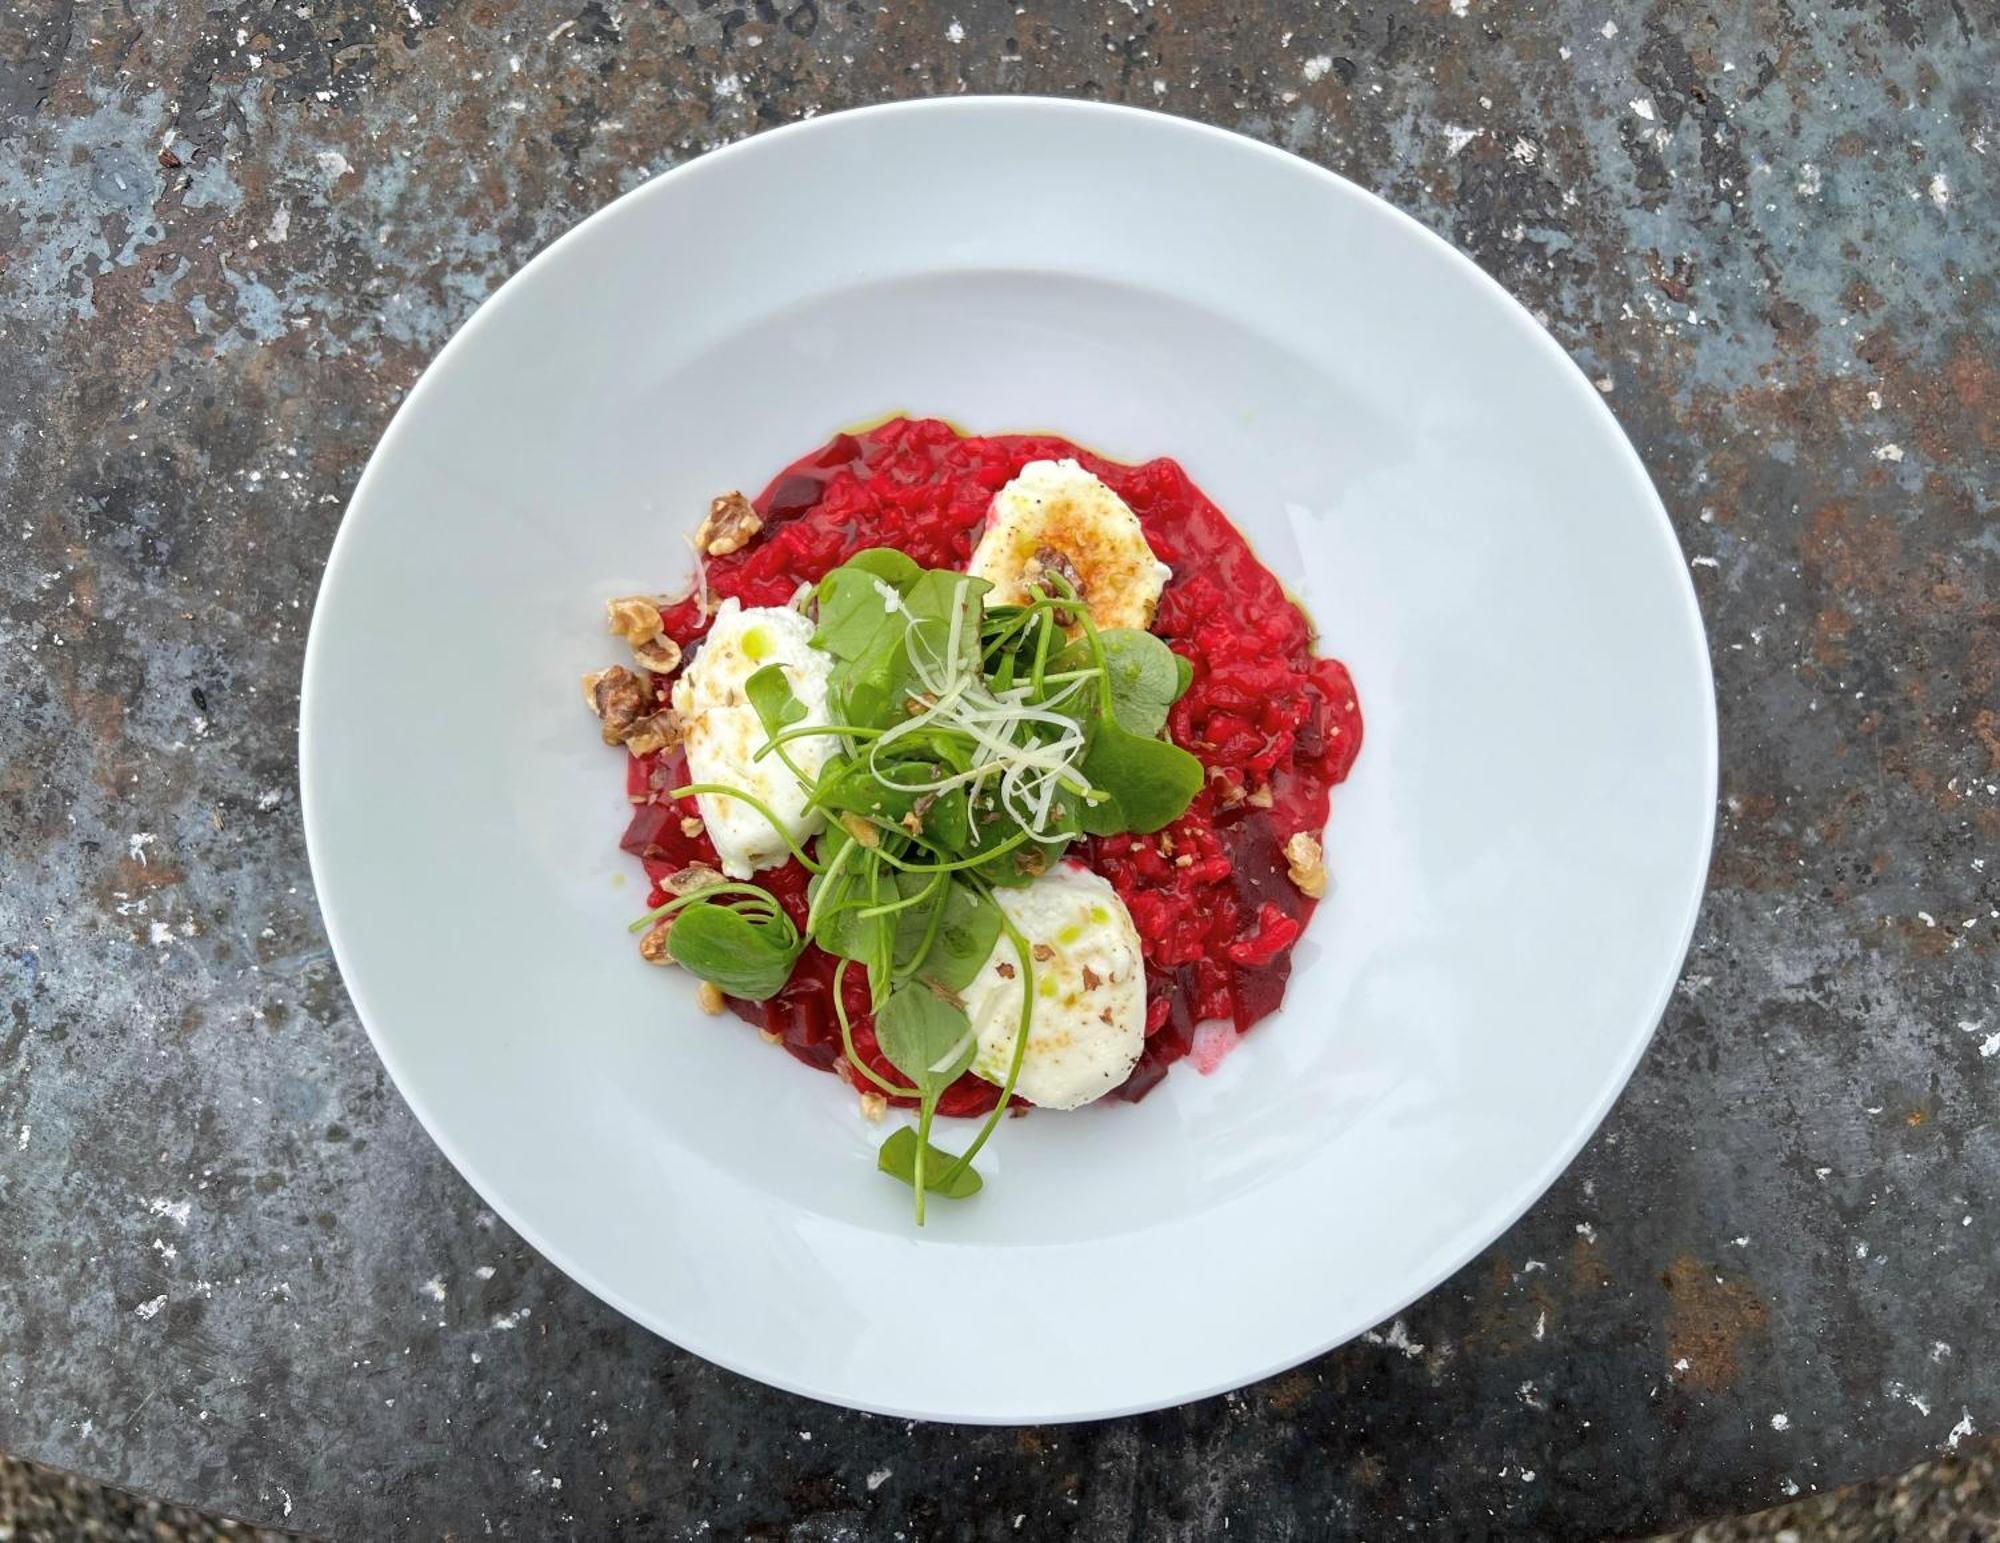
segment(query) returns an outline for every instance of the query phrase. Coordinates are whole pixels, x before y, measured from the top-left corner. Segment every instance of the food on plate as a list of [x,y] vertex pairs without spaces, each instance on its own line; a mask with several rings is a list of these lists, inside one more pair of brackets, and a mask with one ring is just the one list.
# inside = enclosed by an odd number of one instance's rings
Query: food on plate
[[[879,1146],[878,1167],[912,1187],[920,1224],[929,1197],[966,1198],[982,1184],[974,1162],[1006,1113],[1143,1097],[1183,1057],[1206,1071],[1283,997],[1292,950],[1329,882],[1323,839],[1331,792],[1353,765],[1363,729],[1351,679],[1338,661],[1315,655],[1310,624],[1240,534],[1171,460],[1122,466],[1050,436],[969,437],[936,420],[897,419],[835,440],[783,471],[759,497],[717,496],[699,527],[696,589],[682,598],[616,597],[608,621],[630,656],[584,680],[604,740],[627,750],[628,850],[642,859],[653,888],[638,923],[640,959],[694,974],[705,1010],[728,1006],[797,1058],[848,1081],[873,1119],[892,1106],[914,1110]],[[984,1117],[960,1151],[935,1145],[938,1117]]]

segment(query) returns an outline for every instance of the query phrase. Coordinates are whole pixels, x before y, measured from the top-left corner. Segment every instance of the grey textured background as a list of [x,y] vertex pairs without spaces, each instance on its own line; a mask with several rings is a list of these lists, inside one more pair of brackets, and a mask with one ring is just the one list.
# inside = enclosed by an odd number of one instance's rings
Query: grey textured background
[[[862,3],[290,3],[221,9],[41,0],[0,11],[0,1023],[0,1447],[257,1519],[348,1534],[845,1536],[1322,1537],[1412,1529],[1587,1536],[1640,1531],[1886,1470],[2000,1425],[2000,1125],[2000,543],[1990,486],[2000,435],[1995,339],[1995,14],[1969,0],[1729,4],[1384,0],[1354,5]],[[343,995],[315,916],[293,793],[296,677],[316,580],[344,500],[397,399],[476,302],[557,232],[654,171],[764,126],[867,101],[958,90],[1040,91],[1139,101],[1239,129],[1313,157],[1418,214],[1523,297],[1610,398],[1674,513],[1708,617],[1722,701],[1724,801],[1711,894],[1684,980],[1654,1049],[1606,1127],[1549,1198],[1477,1263],[1372,1339],[1224,1400],[1084,1429],[917,1429],[773,1394],[673,1351],[594,1303],[500,1227],[431,1146],[385,1080]]]

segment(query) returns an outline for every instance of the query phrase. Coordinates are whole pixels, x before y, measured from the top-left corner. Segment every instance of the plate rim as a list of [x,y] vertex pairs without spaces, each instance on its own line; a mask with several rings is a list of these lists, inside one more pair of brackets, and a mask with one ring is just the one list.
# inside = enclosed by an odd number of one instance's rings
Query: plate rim
[[[370,1045],[421,1128],[485,1205],[561,1273],[620,1314],[676,1347],[755,1382],[829,1405],[898,1418],[974,1425],[1063,1424],[1121,1417],[1198,1402],[1282,1373],[1351,1342],[1366,1328],[1335,1332],[1277,1360],[1172,1395],[1083,1407],[965,1410],[919,1408],[846,1396],[747,1362],[680,1329],[603,1280],[597,1271],[551,1245],[540,1230],[487,1187],[474,1164],[410,1088],[347,959],[337,907],[323,883],[325,843],[314,769],[315,683],[327,668],[326,600],[336,590],[356,520],[395,445],[408,436],[413,407],[445,374],[464,341],[498,314],[496,302],[521,280],[628,206],[665,195],[675,183],[722,169],[739,157],[852,120],[990,113],[1056,114],[1096,120],[1151,120],[1148,130],[1209,138],[1242,153],[1283,161],[1340,197],[1360,200],[1436,251],[1528,327],[1535,346],[1559,362],[1576,398],[1615,445],[1656,531],[1675,554],[1684,551],[1657,488],[1625,429],[1578,364],[1527,306],[1458,247],[1388,199],[1317,162],[1239,132],[1142,105],[1038,95],[970,94],[906,99],[849,108],[753,133],[665,169],[586,215],[543,247],[487,294],[430,358],[384,427],[342,512],[316,590],[301,671],[297,747],[301,821],[316,906],[343,985]],[[1389,1321],[1435,1290],[1505,1234],[1539,1201],[1600,1129],[1656,1035],[1686,964],[1706,898],[1714,848],[1719,788],[1719,733],[1712,650],[1691,573],[1684,561],[1678,567],[1679,622],[1699,645],[1704,806],[1695,881],[1685,899],[1678,942],[1644,1025],[1587,1110],[1497,1218],[1467,1230],[1463,1247],[1446,1250],[1447,1264],[1397,1301],[1378,1321]]]

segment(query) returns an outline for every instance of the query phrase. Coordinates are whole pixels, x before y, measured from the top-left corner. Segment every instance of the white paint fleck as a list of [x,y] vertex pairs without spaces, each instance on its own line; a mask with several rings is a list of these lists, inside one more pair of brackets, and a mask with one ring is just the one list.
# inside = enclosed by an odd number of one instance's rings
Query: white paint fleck
[[1688,1358],[1683,1357],[1676,1360],[1673,1364],[1673,1370],[1679,1373],[1684,1373],[1690,1369],[1691,1363]]
[[177,1248],[157,1237],[152,1240],[151,1246],[154,1250],[160,1253],[164,1261],[170,1263],[177,1259],[178,1255]]
[[1641,119],[1649,122],[1656,120],[1656,111],[1655,106],[1650,96],[1642,96],[1631,100],[1628,105],[1631,111]]
[[128,856],[142,865],[146,865],[150,862],[146,855],[146,849],[155,843],[157,839],[156,834],[149,832],[138,832],[128,838]]
[[323,150],[315,154],[315,161],[322,173],[331,181],[335,181],[352,171],[352,166],[338,150]]
[[1879,461],[1900,462],[1904,459],[1904,451],[1899,444],[1891,442],[1876,447],[1873,451],[1873,457]]
[[1801,196],[1810,197],[1817,196],[1821,191],[1823,183],[1821,171],[1815,163],[1807,162],[1801,165],[1796,190]]
[[1310,84],[1323,79],[1331,69],[1333,60],[1330,55],[1320,54],[1307,59],[1302,66],[1302,72],[1305,80]]
[[1925,911],[1919,911],[1916,916],[1928,927],[1934,928],[1937,924],[1935,918],[1929,913]]
[[714,84],[714,93],[718,98],[733,99],[741,96],[743,83],[740,77],[732,72],[718,77]]
[[293,1500],[288,1491],[282,1486],[277,1486],[278,1491],[283,1498],[283,1515],[289,1517],[293,1510]]
[[1540,148],[1536,143],[1524,136],[1518,136],[1509,151],[1509,159],[1524,165],[1533,165],[1539,157]]
[[874,1492],[887,1482],[892,1475],[892,1470],[886,1467],[870,1472],[865,1478],[866,1487],[870,1492]]
[[26,1151],[30,1144],[32,1129],[31,1125],[25,1123],[20,1127],[17,1144],[17,1151]]
[[419,1290],[433,1301],[440,1303],[445,1302],[447,1294],[445,1285],[440,1277],[434,1276],[422,1283]]
[[1712,556],[1696,556],[1691,561],[1691,566],[1698,567],[1719,568],[1719,560]]
[[1469,12],[1469,0],[1449,0],[1449,7],[1452,15],[1462,18],[1467,16]]
[[481,1265],[475,1269],[475,1276],[483,1282],[492,1280],[496,1272],[494,1267],[490,1265]]
[[1577,1235],[1584,1239],[1586,1243],[1595,1243],[1597,1236],[1594,1226],[1587,1222],[1576,1223],[1575,1230]]
[[1547,1314],[1544,1310],[1539,1312],[1533,1332],[1533,1338],[1538,1341],[1544,1340],[1547,1326]]
[[1930,1359],[1935,1363],[1941,1363],[1952,1356],[1952,1348],[1948,1343],[1941,1341],[1933,1342],[1930,1352]]
[[1442,128],[1446,144],[1447,158],[1454,158],[1469,144],[1481,134],[1480,130],[1448,123]]
[[1942,211],[1948,209],[1953,194],[1946,174],[1940,171],[1930,179],[1927,190],[1929,198],[1935,207]]
[[1770,1418],[1770,1426],[1772,1430],[1779,1432],[1787,1431],[1791,1424],[1788,1414],[1781,1412],[1773,1414]]
[[1619,35],[1619,29],[1615,21],[1607,20],[1600,30],[1600,35],[1607,40],[1612,39]]
[[149,926],[149,941],[153,947],[164,947],[173,941],[173,932],[170,925],[160,920],[154,920]]
[[1956,1450],[1963,1439],[1975,1433],[1975,1426],[1968,1409],[1962,1406],[1961,1418],[1950,1430],[1946,1439],[1947,1450]]
[[272,243],[280,243],[287,239],[291,215],[289,204],[280,204],[274,213],[265,233],[265,239]]
[[1424,1344],[1414,1341],[1404,1320],[1397,1317],[1386,1333],[1370,1330],[1361,1336],[1364,1342],[1396,1349],[1413,1359],[1421,1356],[1426,1348]]
[[150,1320],[158,1314],[165,1305],[168,1299],[165,1294],[161,1294],[136,1306],[134,1310],[137,1316],[143,1320]]
[[1532,1258],[1524,1261],[1521,1274],[1527,1274],[1547,1270],[1546,1262]]
[[531,1310],[525,1307],[508,1314],[494,1316],[490,1322],[493,1329],[503,1331],[511,1330],[519,1326],[522,1321],[531,1316]]
[[263,811],[268,811],[276,808],[283,799],[283,789],[272,787],[260,792],[257,799],[257,807]]
[[187,1200],[173,1201],[158,1197],[147,1200],[148,1213],[157,1217],[164,1217],[182,1228],[187,1227],[191,1213],[191,1202]]
[[[2000,1054],[2000,1032],[1996,1032],[1982,1042],[1979,1048],[1980,1055],[1984,1058],[1991,1058]],[[26,1145],[26,1131],[24,1127],[22,1145]]]
[[1800,1492],[1800,1487],[1795,1480],[1787,1476],[1780,1481],[1780,1489],[1787,1498],[1796,1497]]
[[954,45],[963,44],[966,34],[964,27],[955,17],[947,27],[945,33],[947,40]]

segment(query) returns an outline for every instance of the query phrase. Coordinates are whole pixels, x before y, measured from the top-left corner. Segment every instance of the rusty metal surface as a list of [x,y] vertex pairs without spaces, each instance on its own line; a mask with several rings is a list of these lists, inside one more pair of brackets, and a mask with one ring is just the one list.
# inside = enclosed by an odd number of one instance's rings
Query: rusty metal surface
[[[17,0],[0,13],[0,1050],[0,1447],[270,1523],[347,1534],[890,1536],[1323,1537],[1415,1530],[1593,1536],[1665,1527],[1879,1472],[2000,1426],[2000,658],[1995,167],[1999,22],[1970,0],[1698,5],[1377,0],[1357,5],[862,3],[289,3],[228,8]],[[1236,128],[1315,158],[1416,213],[1524,298],[1605,392],[1655,475],[1695,569],[1721,687],[1725,799],[1711,893],[1687,972],[1656,1045],[1606,1127],[1549,1197],[1477,1263],[1371,1339],[1225,1400],[1081,1429],[952,1430],[845,1414],[752,1386],[664,1346],[585,1297],[484,1213],[389,1088],[340,989],[311,902],[292,786],[296,680],[316,580],[344,500],[396,401],[450,330],[534,249],[647,174],[765,126],[868,101],[961,90],[1040,91],[1137,101]]]

